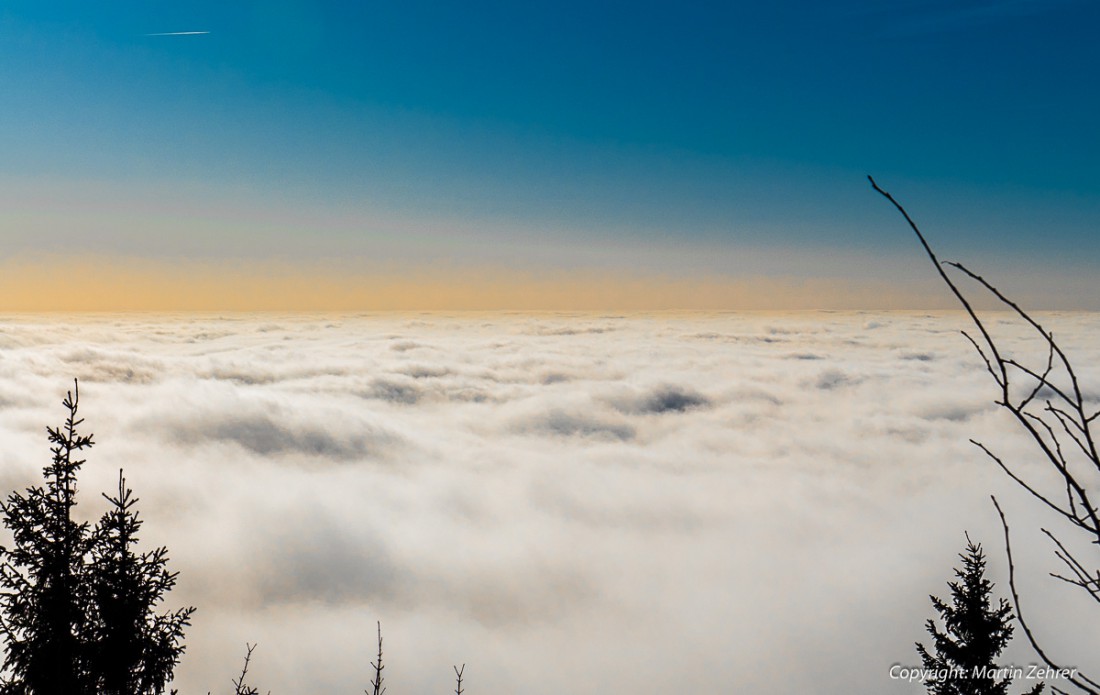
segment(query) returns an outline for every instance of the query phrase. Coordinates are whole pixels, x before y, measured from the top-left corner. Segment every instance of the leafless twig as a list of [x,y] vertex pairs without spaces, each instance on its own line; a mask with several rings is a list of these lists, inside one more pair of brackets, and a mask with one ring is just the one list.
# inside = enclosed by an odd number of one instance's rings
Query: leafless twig
[[235,695],[259,695],[258,689],[246,685],[245,680],[248,670],[253,652],[257,645],[246,643],[246,654],[240,676],[232,681],[235,688]]
[[[380,621],[377,622],[377,638],[378,646],[377,661],[370,663],[375,670],[374,678],[371,682],[373,689],[373,695],[383,695],[386,689],[383,685],[384,678],[382,674],[384,667],[382,660],[382,644],[383,640],[381,634]],[[367,695],[371,695],[369,691],[364,691]]]
[[465,665],[464,663],[461,667],[457,666],[453,667],[456,674],[456,686],[455,695],[463,695],[464,691],[462,686],[463,676]]
[[[993,503],[1000,518],[1004,534],[1009,571],[1009,586],[1017,618],[1030,644],[1046,665],[1055,670],[1061,670],[1066,668],[1055,663],[1045,652],[1037,641],[1024,616],[1015,580],[1015,565],[1011,547],[1010,533],[1008,523],[996,497],[992,497]],[[1067,679],[1085,693],[1092,695],[1100,695],[1096,688],[1100,686],[1085,676],[1081,676]]]
[[[1031,315],[984,278],[960,263],[940,261],[923,234],[903,206],[868,176],[874,190],[887,199],[904,218],[917,237],[939,276],[962,306],[977,331],[976,337],[964,331],[964,335],[979,355],[998,388],[997,405],[1008,412],[1033,443],[1048,466],[1041,473],[1021,474],[981,442],[970,440],[1016,483],[1065,522],[1088,543],[1100,547],[1100,514],[1089,493],[1100,489],[1100,457],[1092,427],[1100,412],[1090,412],[1074,366],[1053,335]],[[976,283],[1041,339],[1046,354],[1042,364],[1030,366],[1013,356],[997,342],[964,293],[948,273],[947,268],[952,268]],[[1088,566],[1100,558],[1086,563],[1072,553],[1056,534],[1043,529],[1043,533],[1053,542],[1055,555],[1070,571],[1073,577],[1053,576],[1084,590],[1091,600],[1100,603],[1100,570],[1089,570]],[[1038,644],[1020,612],[1005,516],[997,505],[1004,527],[1010,567],[1010,576],[1017,613],[1031,644],[1048,665],[1052,664]],[[1081,674],[1073,684],[1083,692],[1097,694],[1100,685]],[[1056,485],[1059,493],[1048,491]]]

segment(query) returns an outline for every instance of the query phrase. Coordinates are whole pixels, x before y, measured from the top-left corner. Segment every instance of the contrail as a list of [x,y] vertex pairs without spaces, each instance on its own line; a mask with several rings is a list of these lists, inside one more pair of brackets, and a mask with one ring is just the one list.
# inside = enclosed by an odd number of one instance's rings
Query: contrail
[[206,35],[212,33],[209,31],[186,31],[182,32],[175,32],[153,33],[144,34],[149,37],[158,36],[181,36],[202,35]]

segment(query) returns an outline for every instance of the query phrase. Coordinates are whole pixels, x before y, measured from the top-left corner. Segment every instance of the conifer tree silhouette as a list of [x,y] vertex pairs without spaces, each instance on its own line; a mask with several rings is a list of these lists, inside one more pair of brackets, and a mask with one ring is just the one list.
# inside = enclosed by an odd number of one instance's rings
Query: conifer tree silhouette
[[195,607],[184,608],[158,615],[153,610],[175,583],[177,574],[167,571],[167,550],[164,546],[138,555],[134,549],[142,523],[134,507],[137,501],[120,471],[117,496],[103,495],[112,506],[96,526],[91,561],[91,573],[93,608],[96,618],[93,622],[91,662],[98,692],[104,695],[130,695],[162,692],[183,651],[183,634]]
[[133,509],[136,501],[121,475],[117,498],[104,495],[112,506],[95,527],[73,520],[77,492],[76,477],[85,460],[77,457],[94,443],[91,435],[78,434],[79,385],[77,381],[62,403],[69,413],[63,426],[47,428],[53,460],[43,471],[46,484],[11,493],[0,506],[4,525],[12,532],[12,547],[0,547],[0,635],[6,644],[0,693],[10,695],[160,695],[183,651],[183,632],[194,609],[188,608],[157,615],[152,611],[175,582],[176,574],[166,571],[167,551],[163,548],[137,555],[134,549],[141,523]]
[[47,484],[30,488],[23,494],[13,492],[0,507],[4,525],[12,532],[13,548],[0,547],[0,631],[6,639],[3,668],[7,675],[2,686],[3,693],[69,693],[81,695],[94,693],[87,677],[88,665],[84,641],[88,633],[88,590],[84,560],[92,547],[88,524],[75,522],[71,513],[76,504],[76,474],[86,460],[77,458],[79,452],[93,445],[92,435],[78,435],[78,383],[62,402],[69,414],[63,426],[47,429],[53,460],[43,471]]
[[[934,619],[927,620],[926,627],[933,640],[933,654],[920,643],[915,644],[925,669],[935,675],[926,682],[927,691],[933,695],[1006,695],[1011,684],[1011,678],[998,679],[996,659],[1011,640],[1014,616],[1010,604],[1002,597],[995,606],[991,602],[993,584],[985,576],[986,560],[980,544],[974,544],[968,536],[966,552],[959,555],[964,565],[954,571],[958,580],[947,583],[951,590],[951,604],[946,603],[935,596],[929,597],[944,626],[944,631],[940,631]],[[1028,695],[1039,695],[1045,686],[1039,682]]]

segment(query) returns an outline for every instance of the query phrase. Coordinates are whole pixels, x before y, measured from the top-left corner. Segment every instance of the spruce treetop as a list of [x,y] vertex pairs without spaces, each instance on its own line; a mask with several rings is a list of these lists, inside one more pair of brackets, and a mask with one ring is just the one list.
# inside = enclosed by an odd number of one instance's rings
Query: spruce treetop
[[[940,629],[934,619],[926,621],[926,629],[932,637],[932,652],[919,642],[916,647],[926,670],[935,675],[926,682],[927,691],[933,695],[1007,695],[1011,678],[996,678],[998,667],[996,660],[1012,638],[1014,616],[1010,605],[1004,597],[994,601],[992,596],[994,585],[986,576],[986,560],[982,547],[967,536],[967,550],[959,555],[963,565],[955,570],[956,581],[947,582],[951,592],[950,602],[946,602],[933,595],[930,599],[944,628]],[[1040,682],[1028,695],[1038,695],[1045,687]]]

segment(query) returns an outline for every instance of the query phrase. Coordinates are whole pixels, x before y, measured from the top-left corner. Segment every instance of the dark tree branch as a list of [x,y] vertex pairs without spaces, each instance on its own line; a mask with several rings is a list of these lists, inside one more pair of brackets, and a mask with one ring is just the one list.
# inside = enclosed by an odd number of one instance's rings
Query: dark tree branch
[[1039,492],[1012,471],[999,457],[994,454],[983,444],[974,440],[969,440],[979,448],[990,458],[1015,482],[1046,506],[1055,512],[1062,516],[1075,525],[1081,526],[1081,521],[1075,516],[1071,514]]
[[1073,580],[1051,573],[1052,576],[1085,589],[1096,601],[1100,602],[1100,570],[1095,577],[1090,576],[1089,571],[1064,545],[1061,541],[1048,530],[1044,528],[1040,530],[1057,546],[1056,555],[1071,571],[1077,578]]
[[[1028,472],[1027,479],[981,443],[972,440],[1008,477],[1039,502],[1085,536],[1090,544],[1100,547],[1100,515],[1089,494],[1100,489],[1100,459],[1092,426],[1100,416],[1100,411],[1088,412],[1095,405],[1086,402],[1076,370],[1052,332],[990,282],[961,263],[940,261],[924,235],[903,206],[868,176],[873,189],[889,201],[903,217],[917,238],[941,279],[961,305],[977,332],[977,337],[962,331],[996,384],[1000,395],[995,404],[1007,411],[1030,439],[1048,465],[1036,473]],[[968,298],[948,273],[952,269],[973,281],[1040,338],[1046,353],[1043,363],[1030,365],[1006,352],[998,343]],[[1090,570],[1052,533],[1042,530],[1055,544],[1055,555],[1069,570],[1068,577],[1052,573],[1052,577],[1078,587],[1087,593],[1092,601],[1100,601],[1100,570]],[[1007,522],[998,504],[997,509],[1004,529],[1013,598],[1020,621],[1031,645],[1049,666],[1054,664],[1038,643],[1020,610]],[[1082,675],[1071,682],[1083,692],[1096,695],[1100,685]],[[1043,480],[1044,473],[1047,477],[1056,474],[1060,491],[1055,498],[1044,491],[1050,483]]]
[[455,695],[463,695],[464,691],[462,686],[465,663],[461,667],[457,666],[453,666],[456,676],[456,684]]
[[922,233],[905,209],[894,199],[892,195],[880,188],[872,177],[868,177],[873,189],[883,196],[899,211],[919,240],[929,258],[932,262],[941,278],[958,300],[982,335],[994,359],[1002,371],[1001,377],[999,381],[1007,386],[1007,375],[1003,374],[1004,364],[990,335],[967,299],[954,283],[944,270],[941,263]]
[[246,678],[252,655],[257,645],[258,644],[250,644],[246,643],[246,653],[240,676],[232,681],[235,688],[235,695],[259,695],[258,689],[246,685]]
[[[382,672],[384,668],[382,657],[382,648],[383,640],[380,625],[380,621],[377,622],[377,641],[378,645],[377,660],[370,663],[374,669],[374,678],[371,682],[373,695],[382,695],[386,690],[383,685],[384,679]],[[368,695],[372,695],[369,691],[364,691]]]
[[[1008,560],[1010,592],[1017,618],[1030,644],[1046,665],[1055,670],[1061,670],[1065,668],[1055,663],[1044,651],[1035,638],[1030,627],[1026,621],[1021,607],[1015,579],[1015,565],[1012,552],[1009,527],[1005,516],[996,498],[991,497],[995,508],[1000,518],[1004,534],[1006,553]],[[1100,695],[1099,685],[1079,672],[1078,676],[1067,679],[1081,690],[1090,695]]]

